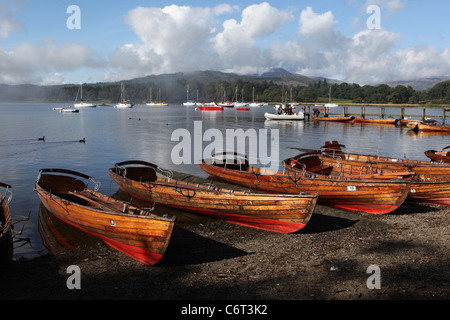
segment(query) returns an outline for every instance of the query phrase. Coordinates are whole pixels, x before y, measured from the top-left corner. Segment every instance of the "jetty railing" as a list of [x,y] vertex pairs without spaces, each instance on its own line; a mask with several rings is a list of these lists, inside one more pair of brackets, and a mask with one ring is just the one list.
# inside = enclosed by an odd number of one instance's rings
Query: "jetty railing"
[[[321,112],[327,116],[355,116],[364,118],[369,117],[373,117],[383,119],[383,118],[414,119],[419,119],[424,120],[428,117],[430,117],[442,119],[442,123],[445,124],[446,119],[450,116],[450,108],[446,107],[432,106],[408,105],[364,105],[350,104],[346,105],[340,104],[339,112],[332,112],[337,108],[326,108],[321,105],[303,105],[305,116],[309,118],[314,112],[313,110],[318,108],[325,109]],[[349,112],[349,107],[354,108],[359,108],[359,112]],[[418,109],[422,112],[416,114],[410,113],[412,109]],[[428,111],[433,110],[440,110],[440,112],[435,112],[431,115]],[[398,113],[391,113],[393,109],[399,109]],[[373,113],[373,112],[378,109],[378,113]],[[391,112],[386,112],[387,108]]]

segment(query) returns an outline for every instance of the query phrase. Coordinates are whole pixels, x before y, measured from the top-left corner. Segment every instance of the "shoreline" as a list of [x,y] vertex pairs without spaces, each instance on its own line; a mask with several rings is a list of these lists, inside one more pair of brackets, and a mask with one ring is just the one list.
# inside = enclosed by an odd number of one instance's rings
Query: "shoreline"
[[[88,250],[66,252],[8,264],[0,267],[1,280],[0,300],[84,300],[89,299],[112,300],[326,300],[443,300],[450,298],[449,242],[448,219],[450,209],[432,205],[420,205],[408,202],[391,214],[381,216],[340,210],[318,205],[309,223],[303,230],[293,234],[278,234],[231,224],[226,222],[210,219],[194,223],[195,215],[187,214],[175,228],[170,244],[162,260],[156,266],[147,266],[101,243]],[[69,290],[66,283],[70,275],[66,269],[71,265],[78,265],[81,271],[81,289]],[[370,276],[366,269],[372,265],[379,266],[381,273],[381,289],[369,289],[366,282]]]

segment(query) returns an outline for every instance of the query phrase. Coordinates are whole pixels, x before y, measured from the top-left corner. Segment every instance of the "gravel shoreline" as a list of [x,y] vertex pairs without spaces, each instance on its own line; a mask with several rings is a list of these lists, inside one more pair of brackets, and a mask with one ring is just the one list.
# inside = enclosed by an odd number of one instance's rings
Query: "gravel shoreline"
[[[447,300],[450,296],[449,244],[450,232],[448,227],[449,209],[444,207],[407,203],[391,214],[381,216],[349,212],[318,205],[308,225],[296,234],[279,234],[239,226],[211,219],[198,220],[195,215],[182,214],[174,231],[169,247],[160,263],[154,266],[146,266],[113,249],[97,242],[92,248],[44,256],[31,260],[16,262],[0,267],[0,299],[27,300],[90,300],[94,299],[119,300],[298,300]],[[69,265],[78,265],[81,271],[81,289],[68,290],[66,282],[71,275],[67,270]],[[367,273],[367,268],[372,265],[378,266],[380,271],[381,289],[368,289],[367,280],[373,273]]]

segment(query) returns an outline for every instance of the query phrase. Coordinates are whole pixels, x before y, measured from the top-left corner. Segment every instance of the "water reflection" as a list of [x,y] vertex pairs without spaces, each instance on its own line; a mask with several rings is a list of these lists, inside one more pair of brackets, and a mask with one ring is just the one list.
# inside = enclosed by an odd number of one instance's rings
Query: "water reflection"
[[42,243],[51,255],[55,255],[63,252],[80,251],[87,250],[95,247],[99,244],[103,243],[100,239],[78,229],[60,220],[44,207],[43,203],[39,206],[38,225],[38,230],[42,240]]

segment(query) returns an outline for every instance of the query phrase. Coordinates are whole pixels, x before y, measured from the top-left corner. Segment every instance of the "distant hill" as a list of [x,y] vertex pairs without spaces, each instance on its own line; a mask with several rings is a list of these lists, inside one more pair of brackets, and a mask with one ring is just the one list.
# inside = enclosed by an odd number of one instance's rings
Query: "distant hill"
[[449,76],[448,78],[442,77],[434,77],[430,78],[426,78],[414,80],[404,81],[394,81],[386,83],[386,84],[392,87],[398,86],[397,85],[410,86],[417,91],[425,91],[431,88],[436,84],[443,81],[450,80]]
[[[174,102],[179,103],[186,100],[186,87],[190,85],[190,99],[194,98],[195,94],[199,93],[199,99],[221,99],[225,91],[229,100],[235,92],[238,85],[245,93],[244,99],[251,99],[252,89],[259,98],[274,101],[278,98],[281,86],[284,82],[285,88],[294,88],[294,95],[298,94],[302,87],[314,86],[320,81],[323,85],[325,81],[325,90],[321,89],[316,93],[320,96],[328,96],[327,85],[342,85],[343,81],[321,77],[310,77],[299,74],[292,73],[282,68],[273,68],[261,74],[245,75],[210,70],[190,72],[182,72],[169,74],[151,75],[127,80],[111,82],[87,83],[83,84],[84,98],[94,102],[101,101],[111,103],[117,102],[120,94],[120,82],[125,83],[128,97],[136,102],[146,102],[150,99],[155,100],[161,91],[161,99],[170,103]],[[71,84],[43,86],[29,84],[13,85],[0,84],[0,102],[73,102],[79,89],[79,84]],[[394,89],[397,85],[410,86],[415,90],[424,92],[446,78],[428,78],[411,81],[401,81],[386,83]],[[348,91],[345,99],[350,99]],[[336,94],[345,95],[338,90]],[[272,90],[266,90],[269,86]],[[150,98],[149,88],[152,94]]]
[[151,82],[156,83],[163,83],[168,84],[183,80],[187,82],[210,82],[225,81],[229,82],[244,81],[252,82],[269,81],[279,84],[283,83],[283,77],[287,80],[285,82],[295,86],[299,85],[304,87],[317,82],[317,79],[297,74],[293,74],[282,68],[273,68],[268,71],[260,75],[252,74],[254,75],[241,75],[234,73],[226,73],[218,71],[213,71],[209,70],[205,71],[199,71],[184,73],[179,73],[156,75],[152,75],[125,81],[125,83],[147,83]]

